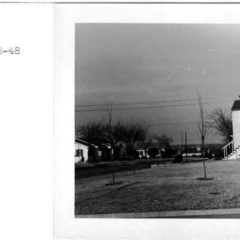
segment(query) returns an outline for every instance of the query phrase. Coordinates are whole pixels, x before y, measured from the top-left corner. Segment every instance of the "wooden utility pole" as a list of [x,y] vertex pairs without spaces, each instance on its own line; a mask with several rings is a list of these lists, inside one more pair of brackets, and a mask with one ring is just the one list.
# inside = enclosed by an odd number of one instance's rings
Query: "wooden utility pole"
[[183,148],[184,144],[184,139],[183,135],[183,131],[182,129],[180,138],[181,142],[181,151],[183,151],[184,147]]
[[187,133],[185,131],[185,149],[186,159],[187,157]]

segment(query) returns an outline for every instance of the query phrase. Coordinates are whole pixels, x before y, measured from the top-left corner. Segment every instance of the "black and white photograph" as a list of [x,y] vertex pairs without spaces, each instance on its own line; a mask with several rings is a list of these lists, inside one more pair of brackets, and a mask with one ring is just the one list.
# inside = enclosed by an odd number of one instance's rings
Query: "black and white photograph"
[[6,0],[0,7],[0,27],[1,31],[0,54],[1,78],[0,84],[1,122],[1,166],[0,170],[1,196],[1,224],[0,239],[49,240],[133,240],[194,240],[239,240],[240,198],[240,9],[240,3],[217,1],[210,2],[144,1],[71,1],[66,0],[37,2],[33,0],[17,1]]
[[74,112],[75,142],[74,163],[75,179],[75,218],[114,218],[236,218],[240,217],[240,93],[239,89],[240,71],[240,24],[152,23],[75,23],[75,107]]

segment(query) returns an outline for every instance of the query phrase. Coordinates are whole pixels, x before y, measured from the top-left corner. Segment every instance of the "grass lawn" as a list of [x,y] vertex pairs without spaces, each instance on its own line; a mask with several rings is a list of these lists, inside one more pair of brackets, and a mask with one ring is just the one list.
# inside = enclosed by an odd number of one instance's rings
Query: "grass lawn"
[[80,179],[76,180],[75,193],[75,214],[92,214],[115,213],[140,212],[162,211],[183,210],[193,210],[225,208],[240,208],[240,161],[228,161],[210,161],[206,162],[207,172],[207,177],[213,179],[207,181],[198,179],[203,177],[203,164],[199,162],[195,163],[175,164],[158,165],[151,168],[138,170],[135,174],[131,171],[115,173],[117,184],[111,185],[112,179],[111,174],[104,175]]

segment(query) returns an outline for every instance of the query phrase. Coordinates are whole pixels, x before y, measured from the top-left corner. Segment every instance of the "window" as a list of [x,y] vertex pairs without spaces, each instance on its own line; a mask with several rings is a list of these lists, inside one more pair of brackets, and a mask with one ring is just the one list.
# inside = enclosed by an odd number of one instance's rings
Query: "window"
[[83,149],[76,149],[76,157],[82,157],[83,155]]
[[76,157],[80,156],[80,149],[76,149],[76,155],[75,153]]

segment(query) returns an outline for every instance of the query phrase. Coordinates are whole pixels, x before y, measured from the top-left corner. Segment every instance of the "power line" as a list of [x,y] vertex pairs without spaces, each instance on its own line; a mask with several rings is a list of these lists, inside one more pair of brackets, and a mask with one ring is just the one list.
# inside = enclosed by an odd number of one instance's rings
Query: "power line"
[[[174,107],[178,107],[193,106],[199,104],[197,103],[188,103],[184,104],[178,104],[168,105],[152,106],[133,107],[125,108],[112,108],[112,110],[116,111],[129,110],[146,109],[150,109],[163,108]],[[98,108],[96,109],[76,109],[75,112],[87,112],[104,111],[108,111],[108,108]],[[202,104],[206,105],[209,104],[219,102],[217,101],[210,101],[208,102],[203,102]]]
[[[190,98],[186,99],[177,99],[165,100],[153,101],[135,102],[128,102],[116,103],[112,103],[111,102],[112,106],[117,106],[134,105],[139,105],[154,104],[163,103],[180,102],[185,102],[194,101],[198,101],[198,98]],[[95,107],[102,107],[110,105],[107,103],[103,103],[105,104],[81,104],[76,105],[76,108]],[[229,99],[233,99],[231,98],[223,98],[218,100]],[[212,99],[214,98],[205,98],[203,99],[208,100]],[[216,98],[215,100],[217,100]]]
[[[171,105],[154,106],[149,106],[137,107],[121,108],[117,108],[111,109],[115,111],[128,110],[142,109],[157,108],[164,108],[171,107],[184,106],[188,106],[195,105],[197,104],[190,103],[189,104],[185,104]],[[79,112],[84,112],[101,111],[106,111],[109,109],[105,108],[101,108],[103,109],[77,109],[74,111]]]
[[[130,102],[116,103],[112,103],[112,107],[113,106],[135,105],[152,104],[162,103],[177,102],[194,101],[197,101],[197,99],[174,99],[170,100],[166,100],[154,101],[136,102]],[[105,103],[107,104],[82,104],[75,106],[78,107],[89,107],[106,106],[109,104]]]
[[196,120],[195,122],[191,121],[193,122],[166,122],[155,124],[148,124],[154,127],[155,126],[169,125],[173,125],[186,124],[197,124]]

